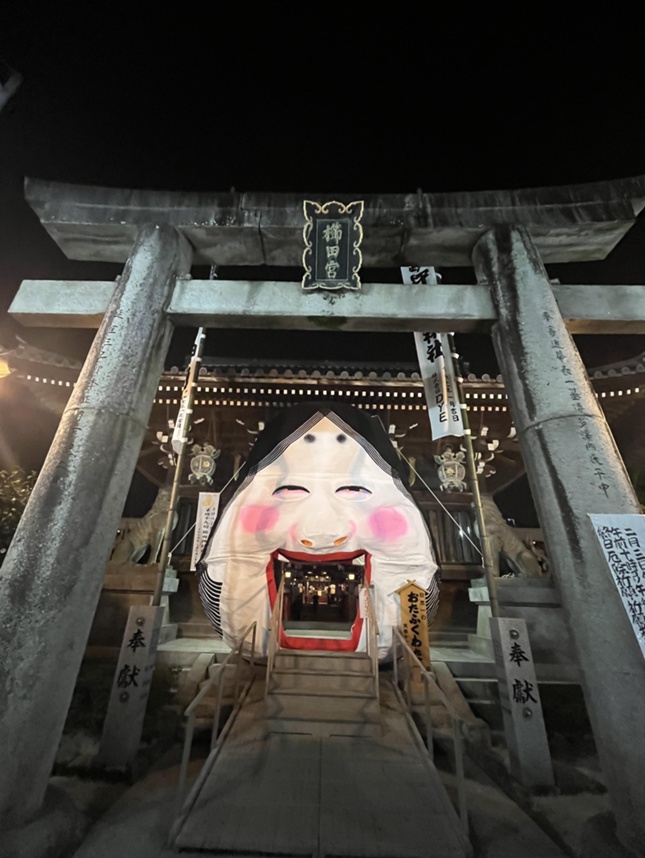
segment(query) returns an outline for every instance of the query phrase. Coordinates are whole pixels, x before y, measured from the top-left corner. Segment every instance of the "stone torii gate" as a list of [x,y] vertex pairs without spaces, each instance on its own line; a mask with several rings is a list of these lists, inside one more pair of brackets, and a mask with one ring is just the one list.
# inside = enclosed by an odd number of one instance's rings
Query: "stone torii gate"
[[[639,505],[570,333],[645,332],[645,286],[563,286],[551,283],[543,263],[602,260],[626,233],[645,204],[645,177],[636,179],[559,188],[502,192],[365,196],[363,256],[365,267],[433,264],[442,267],[475,265],[477,285],[408,286],[372,283],[351,294],[302,293],[296,283],[191,280],[190,264],[300,266],[302,249],[302,197],[294,195],[190,194],[107,189],[28,181],[25,195],[52,237],[70,258],[126,263],[118,282],[24,281],[9,311],[25,325],[100,328],[0,573],[0,737],[0,828],[18,828],[36,815],[41,806],[103,580],[104,569],[145,430],[174,325],[269,327],[347,331],[478,330],[490,328],[549,553],[557,559],[558,583],[573,638],[584,692],[622,843],[634,851],[645,841],[645,782],[643,778],[645,663],[615,587],[594,545],[587,513],[639,513]],[[594,444],[593,463],[586,444]]]

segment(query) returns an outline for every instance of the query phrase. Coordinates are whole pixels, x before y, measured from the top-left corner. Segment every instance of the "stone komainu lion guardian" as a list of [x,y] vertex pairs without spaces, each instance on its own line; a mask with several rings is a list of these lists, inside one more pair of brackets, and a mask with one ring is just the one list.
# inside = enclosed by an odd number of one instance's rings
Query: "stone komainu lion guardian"
[[146,551],[150,549],[149,557],[147,562],[151,564],[155,563],[164,537],[166,521],[169,507],[171,489],[164,487],[159,490],[152,507],[142,518],[122,519],[121,533],[115,546],[110,562],[116,564],[136,563],[145,555]]
[[487,533],[489,538],[496,576],[500,577],[500,554],[504,555],[515,574],[521,577],[541,577],[546,574],[537,557],[524,543],[504,519],[499,509],[491,496],[482,495],[482,504]]

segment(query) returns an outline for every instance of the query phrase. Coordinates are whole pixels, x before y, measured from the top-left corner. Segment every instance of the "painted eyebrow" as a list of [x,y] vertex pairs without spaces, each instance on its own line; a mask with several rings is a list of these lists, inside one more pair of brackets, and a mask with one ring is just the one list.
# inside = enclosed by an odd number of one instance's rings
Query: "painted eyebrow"
[[304,492],[309,493],[309,490],[302,486],[296,485],[283,485],[276,488],[272,493],[272,495],[276,495],[278,493],[282,491],[287,490],[295,491],[295,490]]
[[336,493],[346,490],[358,492],[358,491],[362,492],[366,492],[369,494],[373,494],[370,490],[363,486],[357,485],[343,485],[336,489]]

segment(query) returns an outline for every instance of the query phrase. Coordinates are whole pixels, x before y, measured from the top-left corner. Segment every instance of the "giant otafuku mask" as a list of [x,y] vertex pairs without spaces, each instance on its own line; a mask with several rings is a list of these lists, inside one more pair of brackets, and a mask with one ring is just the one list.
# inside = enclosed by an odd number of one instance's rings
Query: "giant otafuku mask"
[[[271,422],[258,437],[234,493],[222,511],[199,564],[199,590],[207,615],[227,642],[234,645],[250,623],[258,622],[257,644],[261,654],[266,655],[270,614],[276,597],[275,560],[282,559],[307,563],[364,562],[366,581],[372,585],[379,629],[379,656],[386,658],[392,645],[391,626],[400,623],[398,588],[412,580],[428,591],[429,618],[438,600],[437,569],[425,520],[401,480],[397,455],[380,421],[350,406],[309,406],[293,407]],[[282,634],[281,647],[360,651],[366,648],[362,617],[356,616],[349,640],[300,638]]]

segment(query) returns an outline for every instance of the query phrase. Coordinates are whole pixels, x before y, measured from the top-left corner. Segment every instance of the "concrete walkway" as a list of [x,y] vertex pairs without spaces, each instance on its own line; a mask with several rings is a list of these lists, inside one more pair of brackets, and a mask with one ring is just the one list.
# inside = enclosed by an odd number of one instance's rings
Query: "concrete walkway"
[[[205,787],[195,798],[193,822],[186,816],[178,831],[187,838],[180,854],[167,845],[176,810],[178,768],[172,764],[129,789],[92,828],[73,858],[164,858],[236,854],[237,858],[250,858],[259,854],[337,856],[381,858],[412,855],[427,858],[472,854],[443,786],[454,796],[454,781],[450,775],[439,775],[419,755],[418,736],[409,734],[409,722],[401,716],[398,699],[385,680],[381,699],[384,731],[379,741],[366,737],[263,734],[259,714],[263,705],[263,685],[257,681],[223,749],[239,742],[230,759],[236,761],[237,773],[230,764],[205,770],[201,780]],[[471,830],[476,858],[561,858],[563,854],[542,830],[472,764],[467,789]],[[190,778],[194,785],[204,760],[191,763]],[[200,852],[187,842],[196,833],[203,838]]]
[[[167,848],[167,840],[174,813],[178,770],[175,766],[151,775],[127,791],[102,817],[90,831],[73,858],[177,858],[197,856],[205,858],[208,853],[175,852]],[[481,773],[473,770],[467,784],[467,792],[471,826],[476,858],[565,858],[565,856],[530,818]],[[191,773],[194,780],[204,760],[199,760],[192,764]],[[451,793],[453,785],[451,776],[441,775]],[[432,858],[432,852],[428,849],[427,858]]]
[[265,716],[264,690],[256,685],[210,769],[192,795],[176,834],[175,844],[182,849],[196,849],[221,855],[235,853],[246,855],[307,856],[339,855],[372,858],[428,858],[461,858],[472,854],[466,836],[428,755],[422,751],[389,683],[383,681],[381,703],[383,731],[381,736],[333,735],[333,725],[326,736],[302,726],[302,732],[274,732]]

